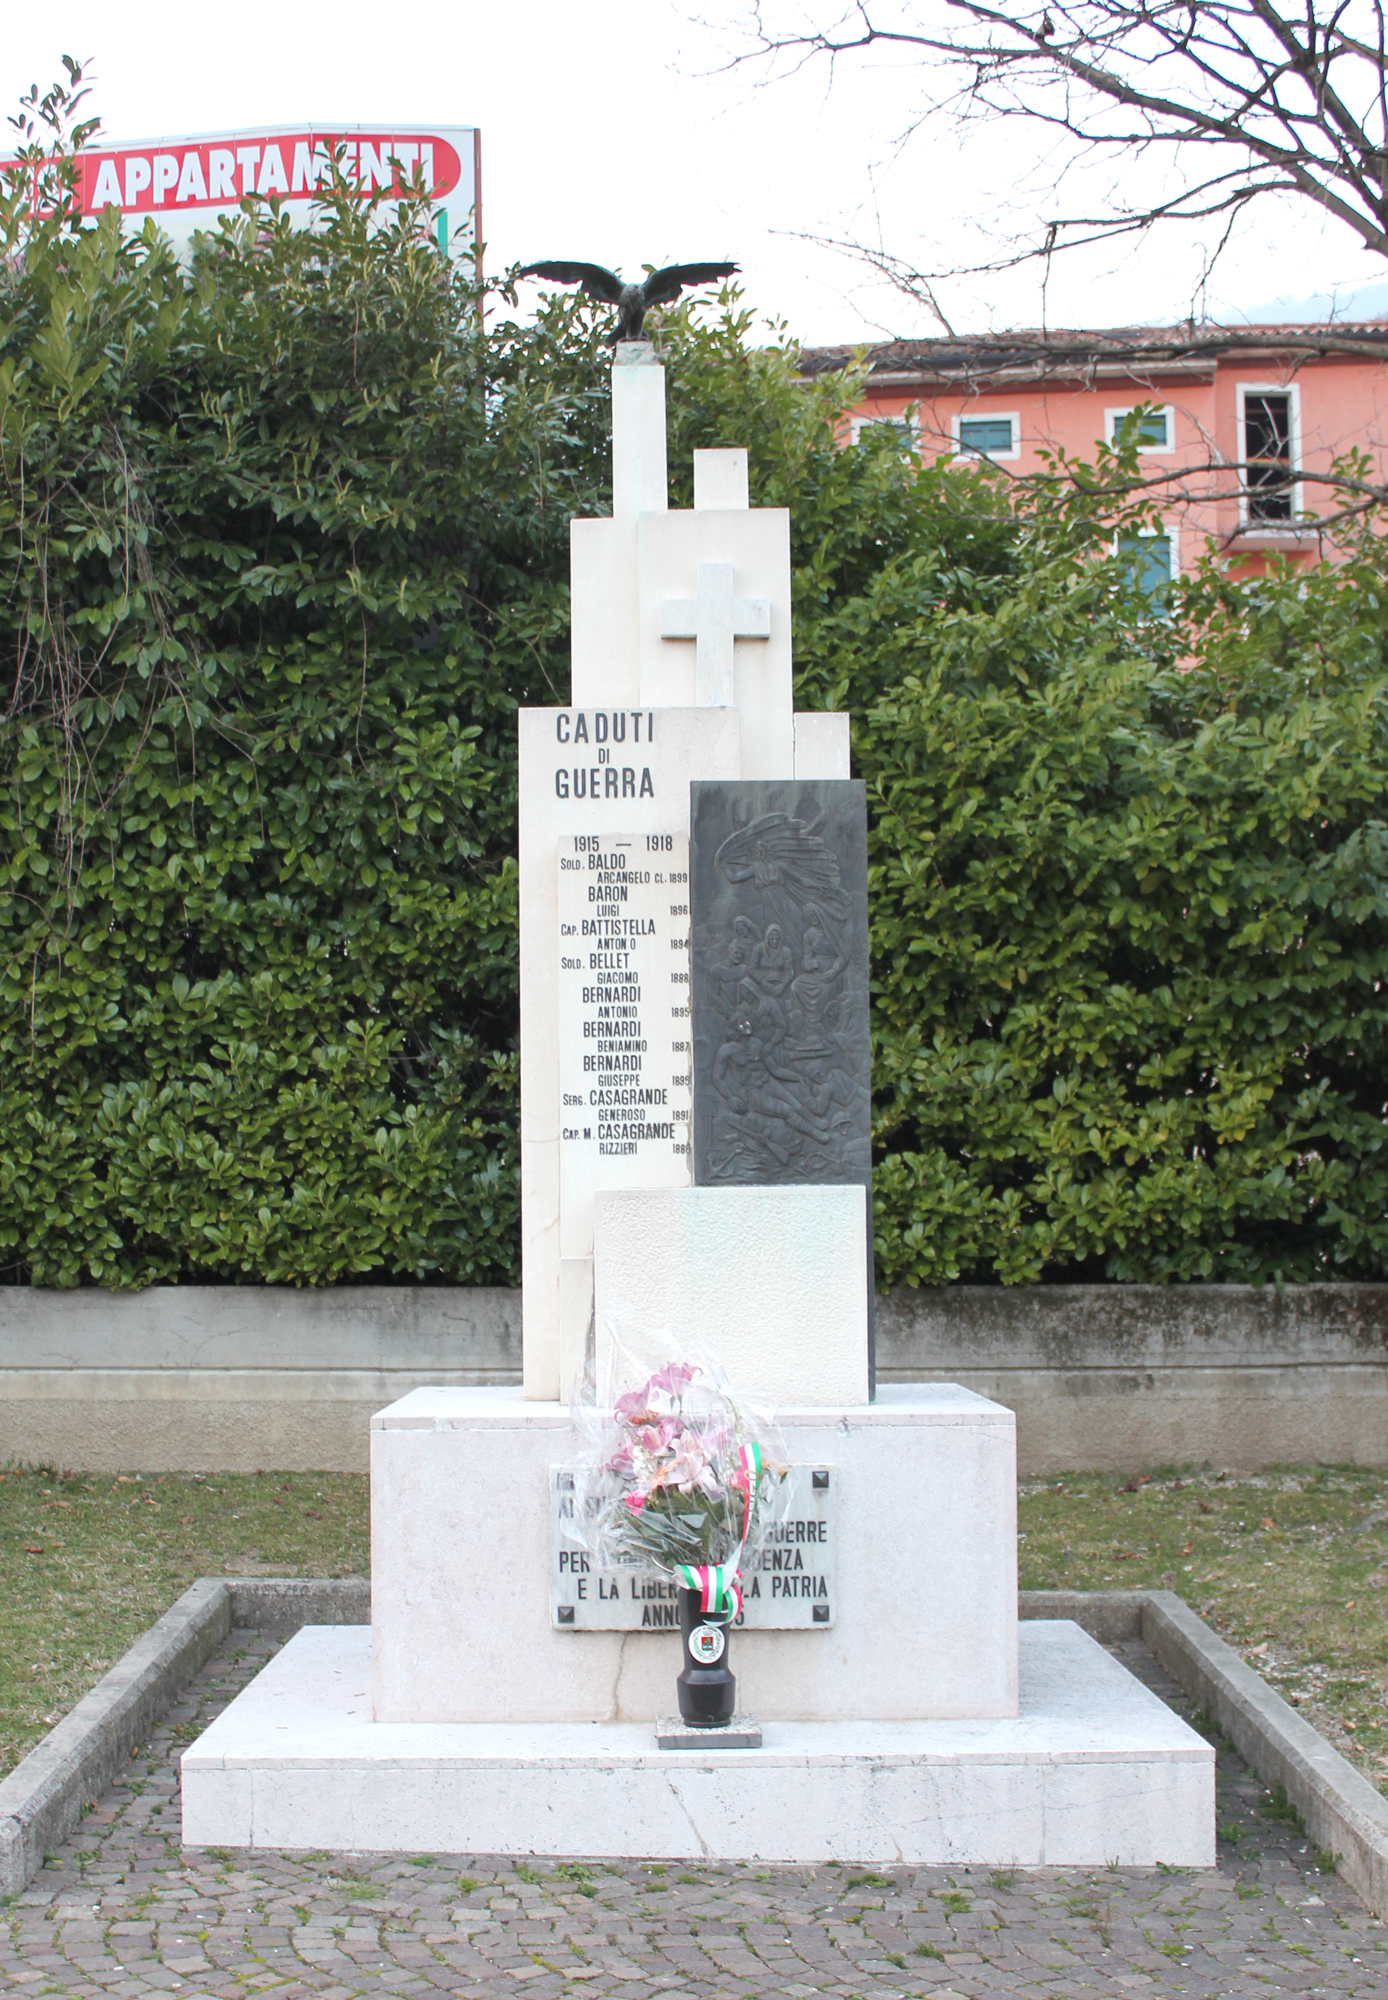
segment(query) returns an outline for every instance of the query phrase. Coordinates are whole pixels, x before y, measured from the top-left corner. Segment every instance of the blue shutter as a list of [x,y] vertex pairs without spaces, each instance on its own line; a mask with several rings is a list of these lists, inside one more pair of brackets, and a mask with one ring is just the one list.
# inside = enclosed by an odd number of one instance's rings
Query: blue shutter
[[1011,418],[961,418],[959,424],[959,451],[985,455],[1010,453],[1013,449],[1013,428]]
[[1154,608],[1164,614],[1167,608],[1167,598],[1172,577],[1172,545],[1168,535],[1122,537],[1119,544],[1119,553],[1123,558],[1128,579],[1152,604]]

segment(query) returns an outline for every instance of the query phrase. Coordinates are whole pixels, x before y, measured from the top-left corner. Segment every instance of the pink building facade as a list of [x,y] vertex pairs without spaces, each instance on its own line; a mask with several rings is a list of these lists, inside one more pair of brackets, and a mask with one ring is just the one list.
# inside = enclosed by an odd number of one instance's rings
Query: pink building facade
[[[1237,569],[1259,569],[1275,556],[1303,565],[1331,555],[1320,521],[1340,510],[1342,498],[1317,479],[1354,448],[1370,459],[1370,477],[1382,481],[1388,464],[1388,320],[1349,325],[1147,328],[899,342],[868,349],[869,377],[865,396],[851,419],[855,439],[867,424],[891,422],[925,458],[983,455],[1012,477],[1045,472],[1047,452],[1093,462],[1099,441],[1112,441],[1126,419],[1137,436],[1140,468],[1161,515],[1161,532],[1141,554],[1152,579],[1194,567],[1208,544]],[[847,364],[860,349],[806,349],[801,366],[807,377]]]

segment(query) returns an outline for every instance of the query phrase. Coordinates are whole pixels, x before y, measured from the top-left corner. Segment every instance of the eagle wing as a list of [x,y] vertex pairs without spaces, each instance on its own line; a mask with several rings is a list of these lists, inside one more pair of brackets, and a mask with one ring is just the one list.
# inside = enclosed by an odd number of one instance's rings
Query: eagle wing
[[737,274],[740,267],[734,262],[673,265],[663,268],[651,274],[643,283],[643,290],[647,306],[675,302],[684,287],[714,282]]
[[587,295],[614,304],[619,304],[623,288],[622,280],[612,271],[594,264],[569,261],[546,261],[524,268],[518,275],[522,277],[539,277],[559,284],[580,285]]

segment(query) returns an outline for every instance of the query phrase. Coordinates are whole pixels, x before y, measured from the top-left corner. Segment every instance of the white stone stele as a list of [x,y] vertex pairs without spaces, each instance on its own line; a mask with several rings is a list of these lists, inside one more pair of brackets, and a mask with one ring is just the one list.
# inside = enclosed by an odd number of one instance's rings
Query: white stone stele
[[[524,1306],[523,1368],[526,1396],[542,1401],[568,1397],[582,1369],[594,1288],[590,1243],[563,1256],[560,1239],[562,1094],[560,1076],[561,939],[558,900],[560,846],[576,836],[607,833],[617,821],[635,838],[688,824],[690,781],[741,777],[741,720],[734,708],[619,710],[609,707],[523,710],[519,714],[522,1262]],[[795,716],[796,776],[848,776],[848,717],[828,714]],[[591,796],[592,773],[651,773],[652,794],[617,800]],[[577,770],[584,771],[584,797],[574,796]],[[614,738],[619,718],[624,732],[621,745]],[[611,763],[597,763],[599,750],[607,751]]]
[[370,1718],[370,1632],[362,1627],[304,1627],[182,1756],[183,1841],[194,1848],[510,1854],[1021,1867],[1213,1867],[1215,1860],[1215,1751],[1076,1625],[1055,1621],[1022,1626],[1022,1706],[1016,1718],[989,1721],[764,1723],[761,1749],[658,1750],[650,1724],[383,1724]]
[[[773,1405],[824,1406],[866,1404],[869,1394],[865,1194],[861,1185],[608,1189],[594,1197],[596,1380],[606,1384],[610,1345],[659,1332],[677,1352],[712,1343],[731,1381],[746,1395]],[[622,1375],[621,1390],[638,1386]]]
[[732,564],[738,596],[768,601],[769,623],[765,638],[748,638],[735,643],[732,698],[744,712],[745,778],[792,776],[790,542],[787,510],[749,508],[746,452],[737,448],[694,453],[695,508],[671,513],[668,508],[664,371],[651,343],[623,343],[615,352],[612,379],[613,453],[613,515],[571,522],[571,687],[574,703],[588,706],[689,705],[695,701],[695,647],[662,640],[663,604],[693,597],[699,563]]
[[[694,777],[737,778],[740,766],[739,718],[731,709],[622,710],[623,742],[616,742],[617,709],[523,709],[519,716],[519,823],[522,1245],[524,1306],[523,1365],[526,1394],[542,1401],[568,1396],[581,1369],[592,1308],[591,1249],[565,1261],[569,1269],[561,1273],[560,1214],[560,1153],[562,1121],[560,1066],[561,947],[558,890],[561,839],[610,831],[616,818],[633,838],[688,824],[690,782]],[[634,798],[591,797],[591,774],[631,767],[640,781],[649,770],[652,791]],[[584,773],[584,797],[575,797],[575,771]],[[599,749],[609,751],[611,763],[599,763]]]
[[[577,1440],[567,1408],[525,1401],[517,1389],[428,1388],[415,1391],[372,1419],[371,1458],[374,1714],[381,1722],[637,1722],[649,1725],[669,1710],[681,1656],[678,1632],[561,1631],[552,1623],[550,1469],[573,1463]],[[781,1410],[777,1416],[792,1462],[836,1468],[837,1620],[831,1628],[738,1632],[734,1640],[739,1706],[766,1723],[803,1717],[823,1721],[1012,1716],[1017,1708],[1015,1433],[1012,1412],[946,1383],[888,1387],[871,1406]]]
[[[848,717],[792,713],[790,518],[784,509],[750,509],[746,450],[722,449],[694,453],[694,509],[669,511],[664,372],[651,342],[619,343],[612,368],[613,510],[611,518],[571,522],[571,710],[527,710],[520,715],[521,1151],[524,1384],[531,1399],[568,1398],[581,1371],[595,1306],[587,1193],[561,1187],[561,1090],[559,1075],[560,944],[554,887],[560,838],[623,826],[637,835],[678,827],[688,832],[689,780],[848,776]],[[659,763],[649,765],[653,792],[643,789],[646,760],[635,757],[638,727],[648,740],[653,726]],[[696,599],[727,600],[714,644]],[[569,797],[557,794],[561,747],[568,749]],[[633,1161],[625,1185],[646,1185],[648,1159]],[[627,732],[619,752],[614,729],[623,717]],[[635,798],[625,788],[628,768],[635,778]]]

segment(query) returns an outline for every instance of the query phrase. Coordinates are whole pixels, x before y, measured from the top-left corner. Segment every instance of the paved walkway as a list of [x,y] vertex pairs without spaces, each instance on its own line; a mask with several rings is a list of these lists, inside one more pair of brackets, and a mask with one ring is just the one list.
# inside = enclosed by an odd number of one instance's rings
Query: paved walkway
[[[288,1859],[180,1849],[176,1756],[274,1649],[273,1642],[240,1632],[27,1892],[0,1908],[0,1992],[63,1995],[314,1995],[327,2000],[363,1995],[573,1995],[840,1996],[934,1995],[936,2000],[1100,1994],[1157,2000],[1293,1994],[1388,1997],[1388,1932],[1335,1876],[1319,1874],[1303,1836],[1274,1816],[1247,1769],[1229,1753],[1220,1757],[1221,1862],[1216,1871],[1035,1871],[815,1868],[501,1862],[481,1859],[315,1855]],[[1178,1693],[1140,1648],[1125,1649],[1127,1661],[1179,1708]]]

